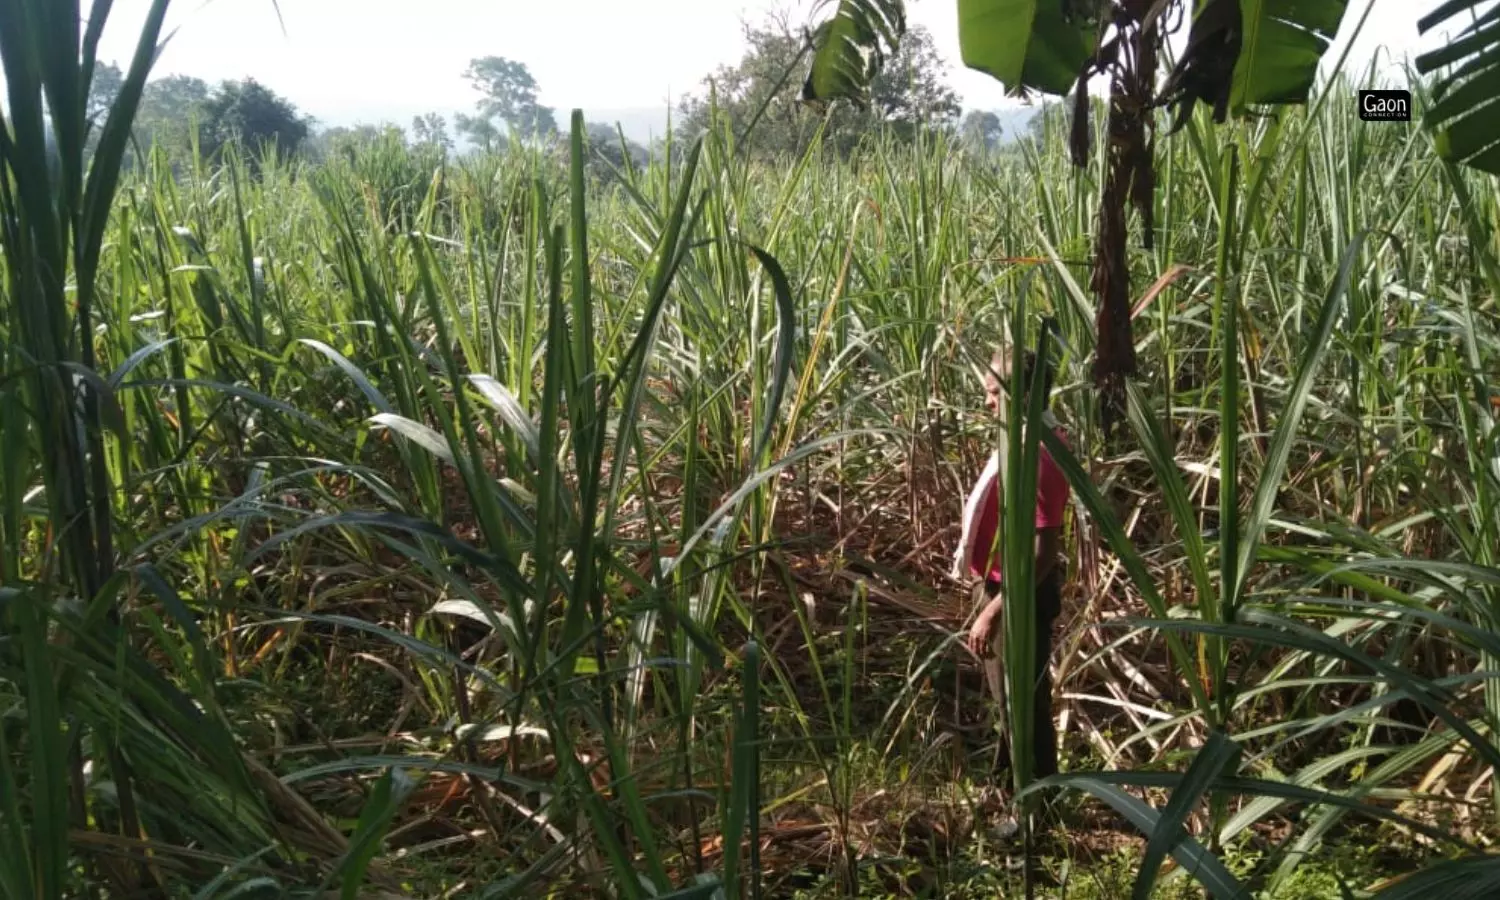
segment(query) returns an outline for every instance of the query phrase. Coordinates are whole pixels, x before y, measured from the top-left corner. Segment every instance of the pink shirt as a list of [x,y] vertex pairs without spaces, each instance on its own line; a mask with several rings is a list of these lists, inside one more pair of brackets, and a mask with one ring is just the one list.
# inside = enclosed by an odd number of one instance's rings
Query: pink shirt
[[[1061,528],[1070,489],[1064,474],[1044,446],[1040,450],[1035,517],[1035,528]],[[977,521],[973,523],[972,540],[969,563],[970,573],[976,576],[986,575],[985,556],[993,550],[998,521],[999,505],[997,493],[1001,488],[998,478],[991,486],[977,509]],[[997,552],[988,570],[987,579],[998,580],[1001,574],[1001,554]],[[1066,435],[1060,428],[1056,432],[1059,439],[1066,440]]]

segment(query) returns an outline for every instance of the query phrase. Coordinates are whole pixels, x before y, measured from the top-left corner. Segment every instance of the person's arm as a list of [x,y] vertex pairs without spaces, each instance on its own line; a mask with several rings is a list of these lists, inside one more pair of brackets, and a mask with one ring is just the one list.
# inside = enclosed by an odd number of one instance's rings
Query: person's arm
[[[972,653],[982,658],[986,655],[993,636],[995,623],[1003,607],[1004,590],[1002,587],[986,604],[970,628],[966,644]],[[1057,563],[1060,527],[1037,528],[1035,540],[1035,559],[1034,584],[1039,584],[1051,574]]]

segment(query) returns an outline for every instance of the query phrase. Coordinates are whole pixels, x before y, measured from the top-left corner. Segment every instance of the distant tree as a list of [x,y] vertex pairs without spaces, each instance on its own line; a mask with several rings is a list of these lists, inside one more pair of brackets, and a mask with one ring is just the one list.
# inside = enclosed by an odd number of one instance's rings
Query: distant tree
[[908,136],[918,127],[949,128],[958,120],[961,108],[958,95],[946,81],[947,67],[929,32],[921,26],[914,26],[903,41],[899,49],[872,84],[871,92],[873,112],[879,120]]
[[714,108],[739,135],[765,107],[748,139],[750,153],[799,155],[810,144],[826,114],[825,145],[846,155],[870,132],[882,127],[907,140],[922,126],[948,128],[956,121],[961,110],[956,93],[946,84],[946,68],[927,30],[914,26],[871,86],[867,108],[839,102],[824,113],[799,102],[808,63],[803,37],[783,15],[770,17],[762,24],[744,28],[748,50],[737,65],[721,67],[705,80],[705,93],[688,97],[681,106],[688,134],[707,128]]
[[392,122],[378,125],[358,124],[354,126],[336,126],[325,129],[309,139],[304,146],[309,156],[315,160],[327,160],[338,154],[350,158],[361,152],[380,144],[388,144],[403,149],[407,144],[407,133]]
[[1049,127],[1066,126],[1065,116],[1062,105],[1057,103],[1045,103],[1030,120],[1027,124],[1026,135],[1037,142],[1043,142]]
[[626,137],[622,146],[621,134],[617,127],[595,122],[587,124],[586,131],[587,142],[591,158],[603,161],[617,169],[623,170],[628,159],[631,164],[638,167],[646,165],[649,161],[649,155],[647,149]]
[[973,110],[964,118],[961,128],[961,135],[967,144],[980,149],[992,149],[999,143],[1003,130],[1000,119],[994,112],[986,110]]
[[92,124],[88,134],[86,152],[91,157],[97,145],[99,137],[109,110],[113,105],[123,85],[123,73],[115,63],[102,63],[95,66],[86,104],[86,115]]
[[538,84],[525,64],[497,56],[472,59],[463,76],[483,97],[476,103],[476,116],[459,115],[456,120],[458,130],[479,146],[493,146],[499,133],[497,123],[503,123],[511,134],[524,138],[546,137],[558,132],[553,110],[538,103]]
[[558,130],[553,109],[533,104],[522,109],[512,126],[521,137],[546,136],[556,134]]
[[459,112],[455,117],[455,128],[458,134],[463,136],[476,147],[482,150],[493,150],[504,144],[506,140],[505,135],[493,121],[482,117],[471,117]]
[[178,74],[147,82],[132,127],[134,139],[147,151],[154,144],[161,146],[171,156],[181,160],[191,150],[194,121],[201,119],[201,108],[211,94],[210,86],[200,79]]
[[446,120],[439,113],[430,113],[414,117],[411,129],[414,143],[437,146],[449,151],[453,148],[453,143],[448,133]]
[[260,154],[271,145],[280,156],[292,155],[309,135],[310,122],[299,113],[294,105],[252,79],[241,81],[225,81],[200,107],[199,133],[202,151],[210,157],[216,155],[226,142],[238,138],[250,150]]
[[209,85],[201,79],[182,75],[173,75],[149,82],[145,85],[136,119],[138,127],[142,125],[153,127],[170,122],[186,123],[207,101],[211,93]]
[[123,86],[124,76],[117,64],[111,63],[96,64],[90,86],[86,110],[88,117],[94,121],[96,129],[102,127],[104,117],[114,102]]

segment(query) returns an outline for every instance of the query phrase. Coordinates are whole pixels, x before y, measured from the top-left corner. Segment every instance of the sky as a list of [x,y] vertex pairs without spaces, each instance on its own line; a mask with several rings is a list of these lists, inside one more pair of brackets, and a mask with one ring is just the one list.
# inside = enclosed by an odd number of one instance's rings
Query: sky
[[[187,74],[213,82],[252,76],[327,125],[390,121],[405,125],[417,113],[469,109],[476,97],[461,75],[469,59],[497,54],[527,63],[539,84],[541,102],[558,109],[560,122],[575,107],[591,111],[663,110],[683,94],[698,90],[703,77],[720,64],[736,61],[744,50],[740,24],[778,8],[790,10],[793,22],[806,22],[817,0],[353,0],[279,0],[279,12],[273,0],[173,0],[166,31],[175,32],[152,75]],[[1017,105],[990,76],[964,68],[960,61],[955,0],[919,0],[907,3],[911,21],[927,27],[950,67],[950,81],[968,108],[1000,109]],[[1398,59],[1432,46],[1416,36],[1416,21],[1436,0],[1373,0],[1372,12],[1349,58],[1362,66],[1382,44]],[[100,59],[125,62],[133,55],[135,34],[151,0],[116,0],[99,52]],[[1340,39],[1325,57],[1325,64],[1336,58],[1370,0],[1350,0]]]

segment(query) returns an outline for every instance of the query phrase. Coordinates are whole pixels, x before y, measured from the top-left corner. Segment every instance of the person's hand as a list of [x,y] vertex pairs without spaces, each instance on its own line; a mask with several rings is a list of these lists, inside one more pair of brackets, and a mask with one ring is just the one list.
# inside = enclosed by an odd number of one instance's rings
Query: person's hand
[[994,625],[1001,607],[998,596],[984,608],[969,629],[966,642],[967,647],[976,657],[983,659],[987,656],[991,648],[991,643],[994,632]]

